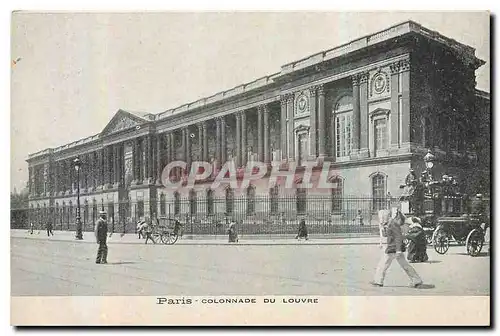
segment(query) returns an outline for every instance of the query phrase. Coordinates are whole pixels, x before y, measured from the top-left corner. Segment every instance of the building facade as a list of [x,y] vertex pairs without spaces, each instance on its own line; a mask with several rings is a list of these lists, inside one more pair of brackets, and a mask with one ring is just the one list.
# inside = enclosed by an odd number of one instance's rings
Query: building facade
[[[478,173],[478,144],[489,138],[489,94],[475,90],[475,70],[485,63],[475,56],[474,49],[410,21],[282,66],[279,72],[158,114],[136,113],[119,110],[99,134],[58,147],[28,155],[30,208],[53,208],[61,216],[74,217],[76,201],[76,175],[72,162],[77,157],[81,160],[80,189],[83,222],[91,222],[102,207],[119,222],[138,215],[148,217],[165,212],[165,203],[174,202],[181,196],[197,203],[196,213],[205,213],[228,210],[223,205],[206,202],[209,198],[264,195],[272,197],[286,193],[305,200],[305,209],[320,207],[334,211],[338,205],[330,199],[354,196],[380,199],[389,194],[397,197],[401,192],[399,187],[411,167],[419,174],[424,168],[423,157],[430,148],[438,158],[436,174],[447,173],[458,177],[466,192],[475,192],[478,185],[489,190],[489,164]],[[329,163],[331,171],[328,178],[335,186],[332,190],[268,187],[266,177],[250,184],[249,188],[232,190],[228,187],[211,190],[210,186],[214,176],[195,184],[193,188],[182,188],[175,192],[167,190],[162,184],[162,170],[173,160],[210,162],[216,169],[229,160],[239,169],[244,169],[256,160],[285,168],[292,163],[298,167],[296,185],[300,182],[301,166]],[[316,195],[323,195],[323,201],[306,201]],[[484,114],[488,119],[487,131],[484,124]],[[176,207],[176,214],[187,210]],[[312,180],[318,179],[318,173],[313,173]]]

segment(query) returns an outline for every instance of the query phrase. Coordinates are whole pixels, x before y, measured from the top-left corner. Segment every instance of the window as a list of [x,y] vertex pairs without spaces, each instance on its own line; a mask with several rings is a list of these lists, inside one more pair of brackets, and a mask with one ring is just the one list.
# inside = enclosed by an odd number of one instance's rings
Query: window
[[255,187],[251,185],[247,188],[247,215],[253,215],[255,212]]
[[166,199],[164,194],[162,193],[160,196],[160,214],[161,216],[165,216],[166,212]]
[[213,190],[209,189],[207,191],[206,202],[207,200],[207,213],[208,215],[212,215],[214,212],[214,201]]
[[234,209],[234,194],[233,190],[229,187],[228,187],[225,192],[226,204],[226,214],[232,214]]
[[373,210],[376,211],[381,210],[386,208],[385,204],[386,198],[386,179],[384,175],[380,174],[377,174],[372,177],[372,190],[373,206]]
[[180,213],[180,196],[178,192],[174,192],[174,215],[179,215]]
[[375,150],[386,150],[388,147],[387,123],[387,119],[385,118],[374,119],[374,130],[375,146]]
[[136,215],[137,219],[145,217],[144,216],[144,202],[143,200],[139,200],[137,203],[137,211]]
[[197,195],[195,190],[193,189],[191,189],[189,193],[190,214],[192,216],[196,215],[197,211]]
[[298,214],[305,214],[307,208],[306,189],[302,188],[298,188],[296,191],[296,209]]
[[331,211],[335,213],[337,212],[341,212],[342,210],[343,185],[343,183],[342,179],[338,177],[333,177],[330,182],[337,185],[331,190]]
[[336,157],[342,157],[349,156],[351,152],[352,146],[352,108],[353,108],[351,96],[345,95],[339,99],[335,105],[334,112],[335,117],[336,149]]
[[278,213],[279,207],[278,199],[279,193],[278,185],[274,185],[270,190],[270,210],[271,214],[275,215]]

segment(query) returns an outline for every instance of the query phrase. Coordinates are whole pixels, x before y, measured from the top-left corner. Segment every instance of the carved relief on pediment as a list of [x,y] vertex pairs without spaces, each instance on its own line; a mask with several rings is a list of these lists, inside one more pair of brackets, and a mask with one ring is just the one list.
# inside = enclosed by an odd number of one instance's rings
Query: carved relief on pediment
[[107,133],[111,133],[118,132],[118,131],[126,129],[139,125],[139,123],[125,116],[123,116],[123,117],[115,121],[113,125],[111,125],[111,126],[107,132]]

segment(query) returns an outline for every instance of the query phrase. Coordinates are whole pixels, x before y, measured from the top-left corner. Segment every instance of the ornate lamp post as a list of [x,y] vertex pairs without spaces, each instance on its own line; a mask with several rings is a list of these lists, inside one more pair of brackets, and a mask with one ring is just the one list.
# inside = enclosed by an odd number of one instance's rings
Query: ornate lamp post
[[81,219],[80,214],[80,174],[81,162],[79,158],[75,158],[74,162],[73,160],[75,171],[76,169],[77,177],[77,201],[76,222],[76,234],[75,239],[79,240],[83,240],[82,227]]
[[427,153],[424,157],[423,159],[426,167],[426,171],[428,176],[431,182],[433,180],[432,171],[433,166],[434,168],[434,162],[436,161],[436,157],[432,154],[431,150],[429,149]]

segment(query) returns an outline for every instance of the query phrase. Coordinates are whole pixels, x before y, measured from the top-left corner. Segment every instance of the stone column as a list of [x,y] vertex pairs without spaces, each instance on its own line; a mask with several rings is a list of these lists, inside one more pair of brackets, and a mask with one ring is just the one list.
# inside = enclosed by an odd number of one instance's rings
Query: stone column
[[263,111],[262,106],[258,106],[257,110],[258,116],[258,123],[257,127],[258,131],[258,147],[257,145],[258,161],[263,163],[264,159],[263,146],[264,146],[263,141],[263,132],[264,134],[263,125]]
[[31,196],[33,192],[33,185],[32,181],[33,177],[33,167],[30,166],[28,169],[29,176],[28,177],[28,183],[29,195]]
[[221,166],[221,121],[219,117],[217,118],[216,119],[216,154],[217,168],[220,168]]
[[351,154],[355,155],[359,152],[360,146],[360,132],[361,122],[360,99],[360,90],[359,83],[361,75],[356,74],[351,77],[352,81],[353,95],[353,103],[352,126],[352,147]]
[[326,129],[325,110],[325,95],[324,88],[322,85],[318,87],[318,154],[321,158],[325,157],[326,153],[326,148],[325,144],[326,140],[326,134],[325,127]]
[[137,183],[139,179],[139,164],[138,160],[139,156],[138,151],[139,153],[139,140],[140,139],[136,138],[133,141],[133,153],[132,157],[133,173],[133,179],[132,184],[137,184]]
[[114,178],[116,170],[114,165],[116,156],[114,151],[114,147],[115,146],[112,145],[108,146],[108,157],[107,155],[108,163],[108,171],[109,169],[108,176],[108,183],[111,187],[114,183]]
[[59,183],[60,179],[59,172],[59,163],[58,161],[54,161],[53,164],[53,173],[54,183],[54,187],[53,192],[54,190],[54,196],[57,196],[59,191]]
[[280,102],[281,110],[280,119],[281,131],[280,138],[281,154],[281,158],[282,160],[286,159],[288,155],[287,152],[287,135],[286,131],[287,119],[287,96],[285,96],[287,95],[281,96]]
[[174,147],[175,141],[174,133],[172,130],[169,134],[169,153],[170,157],[169,158],[169,162],[175,161],[177,159],[174,151]]
[[267,105],[262,106],[263,116],[263,123],[264,139],[263,143],[264,149],[263,147],[264,155],[264,162],[266,163],[270,163],[271,159],[270,150],[270,135],[269,114],[269,110]]
[[288,150],[288,154],[289,160],[295,160],[295,146],[294,125],[294,95],[292,94],[288,96],[287,103],[288,126],[288,146],[289,146]]
[[221,166],[226,163],[227,157],[227,147],[226,128],[226,123],[224,115],[222,118],[221,116]]
[[369,73],[365,72],[365,73],[360,74],[359,81],[359,101],[360,119],[359,123],[360,131],[358,132],[359,140],[359,146],[358,157],[363,158],[369,157],[369,126],[368,103],[368,85]]
[[145,138],[146,137],[141,137],[140,142],[140,147],[139,145],[140,151],[140,176],[139,180],[143,183],[146,178],[147,172],[147,159],[145,158],[147,151],[147,142]]
[[207,123],[208,122],[204,121],[202,123],[203,137],[202,135],[203,143],[203,155],[202,160],[206,162],[208,162],[208,142],[207,127]]
[[185,163],[187,161],[186,158],[187,160],[186,151],[187,153],[186,146],[186,128],[184,127],[182,128],[181,129],[181,146],[183,155],[183,159]]
[[246,166],[248,157],[247,156],[247,141],[246,120],[246,113],[244,110],[241,114],[241,154],[242,166]]
[[99,181],[100,181],[99,185],[102,187],[104,186],[105,182],[105,153],[105,148],[101,148],[99,152],[100,153],[99,160],[99,173],[100,171],[99,177]]
[[402,95],[401,104],[401,123],[402,127],[401,132],[401,142],[407,146],[409,146],[410,138],[410,75],[410,60],[403,60],[400,62],[401,78]]
[[236,120],[236,168],[242,167],[241,166],[241,114],[242,113],[238,112],[235,114]]
[[154,146],[153,137],[150,133],[147,137],[147,146],[148,150],[147,152],[148,170],[147,181],[148,179],[148,184],[150,184],[154,183],[154,171],[153,154]]
[[192,157],[191,138],[191,133],[189,127],[188,125],[185,129],[185,134],[186,138],[185,142],[186,146],[186,157],[187,169],[189,172],[192,161]]
[[110,173],[109,160],[110,153],[109,146],[105,146],[103,149],[103,186],[107,187],[109,184],[109,177]]
[[399,83],[400,63],[396,62],[390,65],[391,77],[390,86],[391,84],[391,114],[390,118],[391,122],[391,137],[390,135],[391,140],[390,147],[396,150],[399,146],[399,109]]
[[163,150],[163,144],[162,140],[163,134],[157,134],[156,137],[156,185],[161,185],[161,178],[163,166],[162,164]]
[[310,94],[309,104],[310,114],[310,139],[309,143],[310,147],[309,152],[309,156],[315,159],[317,156],[317,136],[316,138],[318,128],[316,114],[316,94],[317,86],[312,86],[314,87],[309,88]]
[[198,151],[199,155],[198,159],[201,161],[205,160],[204,159],[204,150],[203,141],[204,143],[203,134],[203,127],[202,123],[204,122],[201,122],[197,124],[198,134]]
[[171,134],[172,133],[168,132],[165,137],[165,152],[166,150],[164,164],[165,166],[171,162],[171,151],[170,147],[171,139]]

